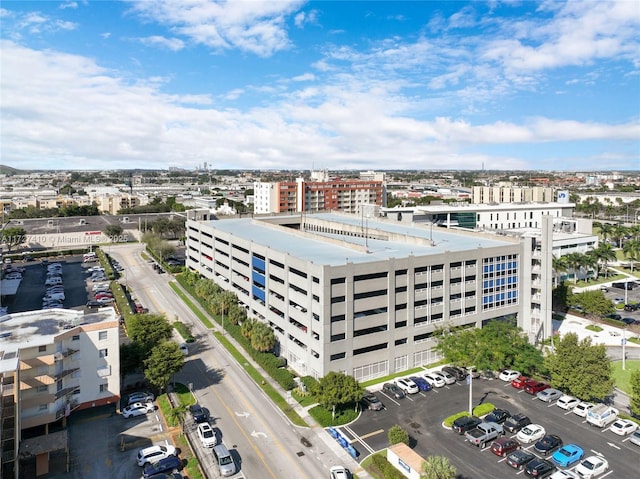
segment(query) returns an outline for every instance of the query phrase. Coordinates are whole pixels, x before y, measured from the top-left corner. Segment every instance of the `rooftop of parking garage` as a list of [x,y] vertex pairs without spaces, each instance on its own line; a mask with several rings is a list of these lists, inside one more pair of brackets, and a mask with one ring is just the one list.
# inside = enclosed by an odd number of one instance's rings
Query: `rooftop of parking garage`
[[[295,229],[275,226],[269,222],[270,218],[252,219],[219,220],[210,223],[214,228],[227,233],[318,264],[340,265],[346,262],[359,263],[371,262],[413,256],[422,256],[470,250],[479,248],[502,247],[515,244],[513,239],[492,237],[476,233],[457,232],[434,227],[407,224],[378,219],[364,219],[357,215],[350,215],[331,213],[315,214],[308,218],[332,226],[332,228],[302,233]],[[293,215],[289,217],[274,217],[279,225],[300,221],[302,217]],[[351,234],[342,234],[350,228]]]

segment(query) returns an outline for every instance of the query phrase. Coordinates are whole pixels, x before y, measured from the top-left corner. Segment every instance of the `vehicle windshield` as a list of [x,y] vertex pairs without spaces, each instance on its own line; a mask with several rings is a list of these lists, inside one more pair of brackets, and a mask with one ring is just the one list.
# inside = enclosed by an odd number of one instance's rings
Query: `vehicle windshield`
[[229,456],[225,456],[220,459],[220,464],[223,465],[227,465],[232,463],[232,458]]
[[595,466],[594,464],[587,460],[582,463],[582,464],[586,469],[593,470]]

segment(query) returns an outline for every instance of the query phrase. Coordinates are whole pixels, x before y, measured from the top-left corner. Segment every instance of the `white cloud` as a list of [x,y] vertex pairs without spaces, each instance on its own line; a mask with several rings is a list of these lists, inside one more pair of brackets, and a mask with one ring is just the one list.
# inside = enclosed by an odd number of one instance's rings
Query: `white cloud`
[[59,8],[62,10],[69,9],[77,9],[78,7],[78,6],[77,2],[68,2],[60,4]]
[[168,38],[160,36],[151,36],[149,37],[139,38],[138,41],[143,44],[149,46],[156,46],[173,51],[178,51],[182,50],[185,46],[184,42],[177,38]]

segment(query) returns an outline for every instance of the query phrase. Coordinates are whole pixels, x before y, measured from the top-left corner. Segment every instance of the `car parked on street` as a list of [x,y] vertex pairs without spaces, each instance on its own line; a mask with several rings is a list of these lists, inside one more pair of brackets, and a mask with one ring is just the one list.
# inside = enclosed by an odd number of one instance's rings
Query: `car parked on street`
[[579,446],[575,444],[566,444],[552,454],[551,460],[556,464],[561,467],[565,467],[566,468],[571,466],[582,459],[584,455],[584,450]]
[[189,406],[189,411],[195,423],[201,423],[208,422],[209,418],[209,411],[197,403]]
[[215,432],[208,422],[198,423],[197,432],[198,437],[202,445],[206,448],[215,446],[217,443],[217,436]]
[[396,399],[401,399],[405,397],[405,392],[396,385],[391,383],[385,383],[382,388],[383,393],[384,393]]
[[330,469],[330,479],[351,479],[351,475],[349,471],[343,466],[338,466],[340,465],[336,466],[332,466]]

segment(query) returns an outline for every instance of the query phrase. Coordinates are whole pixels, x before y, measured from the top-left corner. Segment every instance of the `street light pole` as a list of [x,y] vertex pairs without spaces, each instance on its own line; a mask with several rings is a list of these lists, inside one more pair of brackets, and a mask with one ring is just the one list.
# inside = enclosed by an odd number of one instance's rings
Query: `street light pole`
[[475,368],[475,366],[471,366],[469,369],[469,377],[468,375],[469,381],[468,379],[469,385],[469,414],[473,416],[473,403],[472,399],[473,383],[473,371]]

